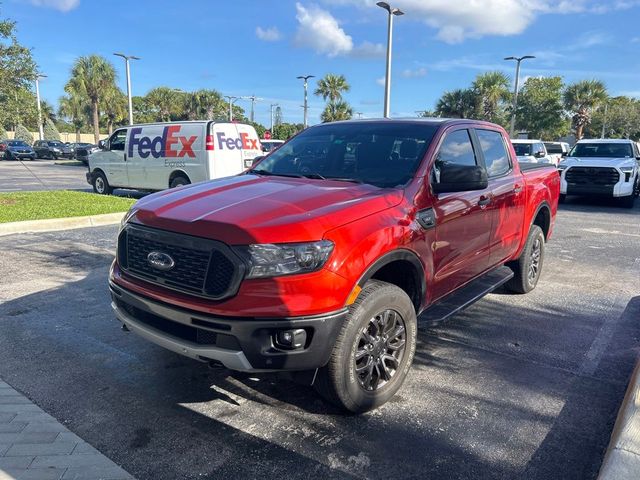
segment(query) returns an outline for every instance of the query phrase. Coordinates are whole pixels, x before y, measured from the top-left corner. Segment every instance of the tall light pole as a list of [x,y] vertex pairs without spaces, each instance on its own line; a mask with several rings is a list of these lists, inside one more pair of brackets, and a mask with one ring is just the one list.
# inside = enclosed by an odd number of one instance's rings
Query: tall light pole
[[233,114],[232,107],[235,102],[236,101],[242,97],[225,95],[224,98],[228,99],[229,107],[229,122],[233,121]]
[[39,79],[48,77],[47,75],[38,73],[35,77],[36,96],[37,102],[38,119],[39,135],[39,140],[44,140],[44,136],[42,120],[41,107],[40,95],[39,90]]
[[511,57],[505,57],[504,60],[514,60],[517,62],[516,67],[516,71],[514,91],[513,97],[512,114],[510,128],[510,136],[513,138],[515,134],[515,129],[516,113],[519,83],[520,65],[521,62],[526,59],[532,59],[536,56],[528,55],[524,56],[520,57],[509,56]]
[[133,118],[132,95],[130,75],[130,69],[129,60],[140,60],[140,57],[134,56],[132,55],[128,56],[124,54],[120,53],[114,53],[115,57],[116,56],[122,57],[125,61],[126,70],[127,90],[128,102],[129,124],[133,124]]
[[386,69],[385,82],[384,109],[384,117],[388,119],[390,111],[390,98],[391,76],[392,41],[393,19],[394,16],[400,16],[405,14],[400,9],[391,7],[388,3],[380,1],[375,4],[388,12],[388,21],[387,44]]
[[276,103],[277,104],[271,104],[270,107],[270,114],[271,126],[270,130],[273,135],[274,121],[274,116],[273,111],[274,107],[278,107],[280,105]]
[[313,75],[307,75],[305,76],[297,76],[296,79],[302,79],[304,87],[304,101],[303,110],[304,108],[303,127],[306,129],[308,125],[308,98],[307,94],[308,86],[308,79],[316,77]]

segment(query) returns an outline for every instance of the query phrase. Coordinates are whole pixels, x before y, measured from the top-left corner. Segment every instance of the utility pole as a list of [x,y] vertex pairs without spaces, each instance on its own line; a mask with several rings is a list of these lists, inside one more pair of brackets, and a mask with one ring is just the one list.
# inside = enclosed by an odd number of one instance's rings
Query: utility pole
[[533,59],[537,57],[530,55],[526,55],[522,57],[505,57],[504,60],[514,60],[517,62],[516,67],[516,72],[513,99],[512,112],[509,136],[513,138],[515,134],[516,111],[517,107],[518,92],[519,80],[520,68],[520,64],[523,60],[528,59]]
[[[38,119],[39,135],[39,139],[44,141],[44,136],[42,118],[41,109],[41,105],[39,89],[39,80],[48,76],[43,74],[37,73],[35,79],[36,94],[37,104]],[[16,99],[17,101],[17,96]]]
[[358,119],[361,119],[363,114],[362,112],[356,112],[357,116],[358,114]]
[[124,54],[120,53],[114,53],[115,57],[116,56],[122,57],[125,61],[126,72],[127,88],[128,104],[129,124],[132,125],[133,123],[133,118],[132,95],[131,83],[130,74],[130,69],[129,60],[140,60],[140,57],[134,56],[132,55],[128,56]]
[[232,109],[233,103],[239,99],[241,97],[225,95],[224,98],[228,99],[229,107],[229,122],[233,121],[233,113]]
[[258,97],[257,97],[254,95],[247,97],[246,98],[251,101],[250,121],[253,123],[254,121],[254,105],[256,101],[259,101],[263,99]]
[[390,111],[390,99],[391,77],[392,46],[393,17],[403,15],[405,14],[400,9],[391,7],[388,3],[380,1],[375,4],[388,12],[387,50],[386,61],[385,87],[384,104],[384,117],[389,119]]
[[304,101],[303,110],[304,108],[303,127],[306,129],[308,125],[308,100],[307,96],[308,84],[308,79],[316,77],[313,75],[306,75],[304,76],[298,76],[295,78],[303,80],[304,92]]
[[270,122],[271,126],[270,130],[273,135],[274,123],[274,110],[273,112],[274,107],[278,107],[280,105],[276,103],[277,104],[271,104],[270,107]]

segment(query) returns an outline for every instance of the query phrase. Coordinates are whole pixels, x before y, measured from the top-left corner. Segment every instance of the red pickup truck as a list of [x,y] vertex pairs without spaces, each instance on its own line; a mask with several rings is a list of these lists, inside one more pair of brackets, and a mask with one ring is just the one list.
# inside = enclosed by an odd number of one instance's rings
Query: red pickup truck
[[124,327],[174,352],[239,371],[286,371],[303,373],[326,399],[349,411],[362,412],[383,404],[397,392],[408,373],[415,353],[418,322],[438,322],[503,284],[511,291],[525,293],[536,287],[543,263],[545,243],[551,235],[559,196],[559,176],[553,165],[519,165],[506,132],[499,126],[481,121],[432,119],[382,120],[338,122],[310,127],[239,175],[159,192],[141,199],[123,219],[109,281],[113,310]]

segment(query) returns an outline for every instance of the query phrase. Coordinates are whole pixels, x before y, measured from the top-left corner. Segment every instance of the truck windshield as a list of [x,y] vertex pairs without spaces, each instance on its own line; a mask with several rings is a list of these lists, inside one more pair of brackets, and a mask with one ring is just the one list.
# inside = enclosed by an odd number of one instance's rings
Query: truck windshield
[[545,143],[545,147],[546,147],[548,153],[553,154],[562,154],[563,152],[562,146],[559,144],[549,143]]
[[571,157],[590,157],[613,158],[618,158],[633,157],[631,145],[627,143],[606,143],[579,143],[574,146],[569,155]]
[[269,155],[253,169],[247,173],[314,178],[318,179],[351,181],[370,184],[380,187],[392,187],[406,184],[413,177],[437,129],[437,125],[404,123],[396,124],[355,122],[324,125],[309,128]]
[[531,155],[532,149],[532,144],[516,143],[513,144],[517,156],[524,156]]

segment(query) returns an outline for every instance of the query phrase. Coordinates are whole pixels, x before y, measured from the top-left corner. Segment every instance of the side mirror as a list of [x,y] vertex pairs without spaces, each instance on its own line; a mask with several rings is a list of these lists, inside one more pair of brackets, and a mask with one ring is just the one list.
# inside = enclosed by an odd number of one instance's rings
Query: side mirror
[[543,151],[537,151],[534,155],[535,158],[542,158],[546,156],[546,153]]
[[567,151],[563,152],[562,152],[561,156],[563,157],[567,157],[569,152]]
[[100,148],[102,150],[106,150],[106,144],[105,140],[99,140],[98,144],[98,148]]
[[483,190],[488,187],[488,179],[486,171],[483,167],[474,165],[474,166],[451,164],[445,164],[440,165],[440,181],[431,185],[435,194],[441,193]]

